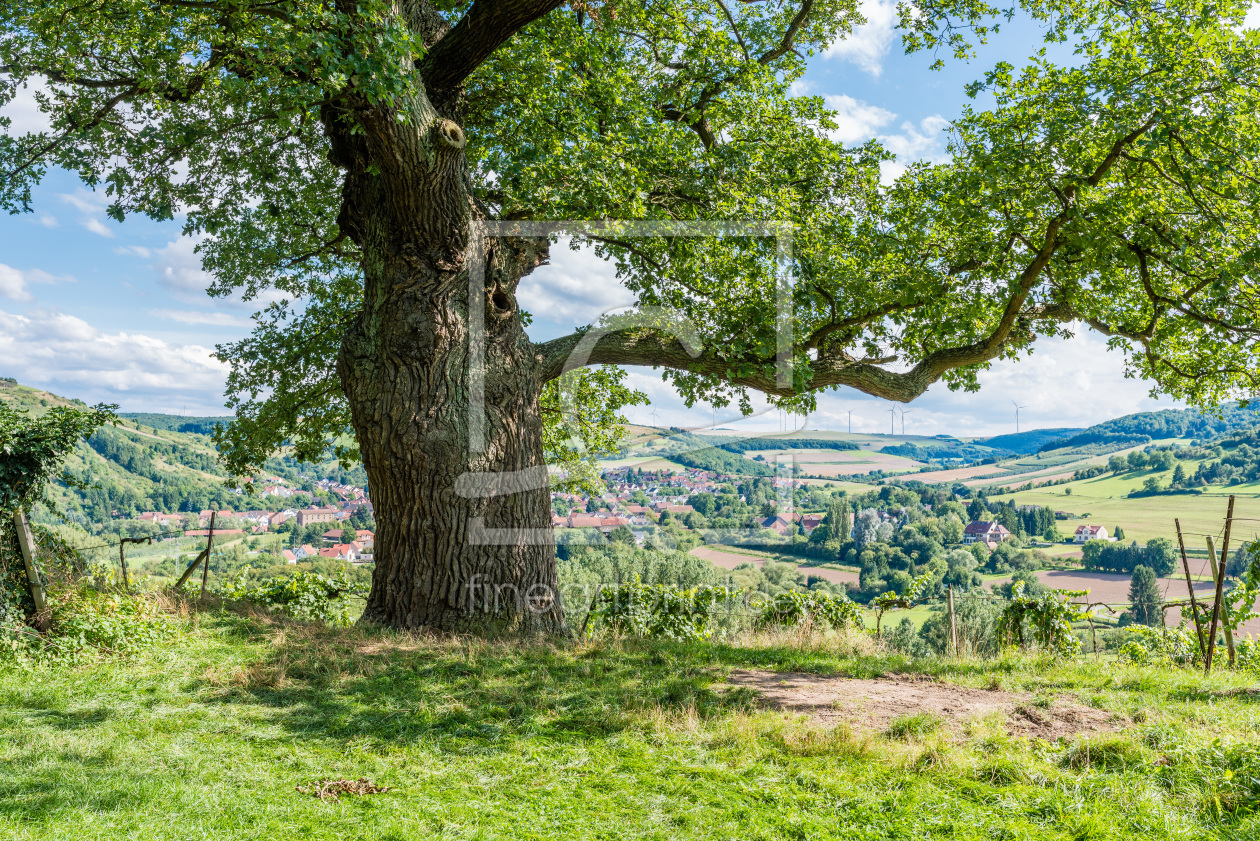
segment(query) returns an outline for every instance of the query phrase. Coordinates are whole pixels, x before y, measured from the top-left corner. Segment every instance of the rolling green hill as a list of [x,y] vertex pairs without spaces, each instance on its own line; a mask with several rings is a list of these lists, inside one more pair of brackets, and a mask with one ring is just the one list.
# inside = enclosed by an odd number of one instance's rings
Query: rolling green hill
[[1045,451],[1091,444],[1137,444],[1176,438],[1208,439],[1229,431],[1251,427],[1260,424],[1260,411],[1235,404],[1222,406],[1211,412],[1188,409],[1135,413],[1103,422],[1070,436],[1046,442],[1039,450]]
[[1050,441],[1069,438],[1074,435],[1086,431],[1079,428],[1053,428],[1049,429],[1038,429],[992,437],[978,442],[988,447],[1023,454],[1035,453]]
[[[113,519],[133,517],[144,511],[189,512],[213,509],[239,511],[266,507],[256,498],[225,487],[226,473],[218,464],[217,453],[208,434],[223,418],[194,418],[156,414],[127,413],[120,416],[119,424],[104,426],[89,439],[78,444],[64,467],[90,487],[85,491],[58,486],[52,495],[67,518],[84,525],[107,523]],[[267,473],[287,480],[293,487],[315,492],[314,480],[331,479],[364,487],[367,479],[360,465],[345,471],[332,460],[316,465],[301,464],[283,457],[268,460]],[[0,380],[0,399],[15,410],[41,414],[56,406],[85,406],[80,402],[6,380]]]

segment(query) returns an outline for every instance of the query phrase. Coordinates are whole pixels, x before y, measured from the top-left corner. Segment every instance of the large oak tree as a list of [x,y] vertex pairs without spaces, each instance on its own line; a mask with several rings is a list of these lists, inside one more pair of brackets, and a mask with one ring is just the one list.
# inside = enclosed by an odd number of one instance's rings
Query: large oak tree
[[[907,402],[938,380],[967,389],[988,362],[1025,353],[1037,337],[1092,326],[1128,352],[1132,369],[1170,394],[1205,404],[1255,389],[1260,40],[1241,26],[1246,7],[1235,0],[1025,0],[1017,13],[1042,22],[1051,50],[988,72],[970,90],[976,102],[951,124],[948,163],[910,166],[893,184],[881,184],[881,147],[844,148],[821,98],[792,93],[810,54],[849,34],[860,18],[851,0],[152,0],[10,0],[0,8],[0,105],[29,85],[52,122],[49,132],[0,138],[0,202],[13,213],[31,209],[32,189],[48,166],[68,168],[109,193],[113,215],[181,216],[215,281],[210,293],[260,301],[251,337],[224,348],[238,419],[220,442],[227,464],[245,476],[282,445],[314,458],[337,440],[343,456],[362,455],[377,516],[376,571],[365,619],[407,628],[561,630],[544,462],[577,463],[631,395],[616,366],[659,366],[688,399],[747,404],[750,388],[786,405],[808,407],[816,390],[842,385]],[[644,312],[546,343],[530,342],[515,294],[522,277],[547,260],[554,238],[502,222],[610,219],[680,223],[674,235],[642,238],[613,224],[577,232],[613,261]],[[906,46],[964,56],[1002,15],[983,0],[905,0],[900,18]],[[762,224],[699,237],[685,226],[717,221]]]

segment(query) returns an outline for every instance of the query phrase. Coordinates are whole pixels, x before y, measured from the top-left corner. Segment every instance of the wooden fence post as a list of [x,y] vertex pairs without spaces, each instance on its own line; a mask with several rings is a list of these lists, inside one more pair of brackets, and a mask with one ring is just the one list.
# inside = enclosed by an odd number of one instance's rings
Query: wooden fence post
[[127,541],[125,538],[120,538],[119,548],[120,564],[123,579],[124,591],[130,591],[130,582],[129,573],[125,558],[125,552],[124,548]]
[[957,629],[953,586],[951,584],[947,586],[947,599],[950,633],[950,645],[953,656],[958,656],[958,636]]
[[1188,587],[1193,619],[1195,624],[1201,657],[1205,656],[1206,648],[1203,630],[1189,565],[1179,518],[1174,518],[1186,582]]
[[206,554],[202,569],[203,573],[200,594],[200,599],[204,600],[206,593],[208,577],[208,573],[214,534],[215,518],[217,512],[213,512],[210,523],[207,544]]
[[[1216,632],[1223,605],[1223,590],[1225,570],[1225,562],[1219,565],[1219,571],[1215,575],[1215,597],[1210,625],[1207,652],[1205,658],[1205,672],[1210,672],[1214,653]],[[1222,552],[1222,557],[1227,557],[1235,500],[1235,495],[1229,496]],[[1214,550],[1209,554],[1214,557]]]
[[13,515],[14,523],[26,570],[29,588],[36,610],[37,614],[43,614],[47,609],[47,603],[46,594],[40,578],[35,558],[36,546],[29,524],[22,510],[16,510]]
[[[1228,604],[1221,602],[1221,620],[1230,660],[1231,667],[1235,660],[1235,650],[1232,632],[1229,626],[1230,617]],[[1223,579],[1223,562],[1218,568],[1218,562],[1212,537],[1208,535],[1207,540],[1210,565],[1214,583],[1217,577],[1219,569]]]
[[208,539],[206,548],[195,558],[174,585],[174,589],[180,589],[203,560],[208,564],[210,552],[212,548],[214,525],[217,512],[212,512]]

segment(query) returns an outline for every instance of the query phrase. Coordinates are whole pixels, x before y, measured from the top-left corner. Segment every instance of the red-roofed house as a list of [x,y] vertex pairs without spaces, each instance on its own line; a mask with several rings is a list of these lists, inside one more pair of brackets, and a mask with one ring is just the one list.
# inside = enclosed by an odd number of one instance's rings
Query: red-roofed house
[[990,544],[998,544],[1010,539],[1012,535],[1005,527],[998,523],[989,521],[978,521],[970,523],[964,530],[963,543],[970,544],[978,542]]
[[796,522],[800,516],[794,513],[784,514],[781,513],[769,518],[765,518],[762,522],[762,527],[772,530],[781,535],[795,532]]
[[338,544],[334,546],[320,549],[318,553],[321,557],[332,558],[348,561],[353,561],[357,557],[357,553],[351,544]]

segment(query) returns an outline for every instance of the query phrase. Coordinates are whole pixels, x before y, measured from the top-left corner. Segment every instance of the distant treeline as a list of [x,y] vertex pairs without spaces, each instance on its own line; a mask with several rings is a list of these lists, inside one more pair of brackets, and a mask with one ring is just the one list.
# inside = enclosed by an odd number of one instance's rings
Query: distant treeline
[[211,435],[218,426],[225,426],[232,421],[233,417],[186,417],[163,414],[141,413],[119,413],[119,417],[154,429],[192,434]]
[[1039,429],[1001,435],[986,439],[981,442],[984,446],[999,450],[1022,454],[1033,453],[1049,441],[1068,438],[1085,430],[1078,428],[1055,428],[1053,429]]
[[934,461],[961,460],[965,462],[976,462],[993,461],[1002,454],[988,447],[966,444],[955,446],[920,445],[908,442],[903,444],[884,446],[880,452],[920,461]]
[[1137,445],[1154,440],[1173,438],[1211,438],[1228,431],[1252,426],[1260,422],[1260,414],[1254,409],[1233,404],[1222,406],[1212,412],[1202,412],[1192,409],[1175,410],[1169,409],[1152,412],[1136,413],[1104,422],[1089,428],[1077,435],[1049,442],[1041,447],[1041,451],[1099,443]]
[[740,454],[751,451],[790,449],[820,449],[843,450],[859,450],[860,446],[854,442],[819,439],[802,439],[749,438],[726,441],[710,436],[706,437],[696,436],[710,445],[731,453]]
[[1178,558],[1171,540],[1164,538],[1152,538],[1145,547],[1140,547],[1134,542],[1128,545],[1103,541],[1089,541],[1083,545],[1083,566],[1085,570],[1129,574],[1139,565],[1150,567],[1157,575],[1166,576],[1176,570]]

